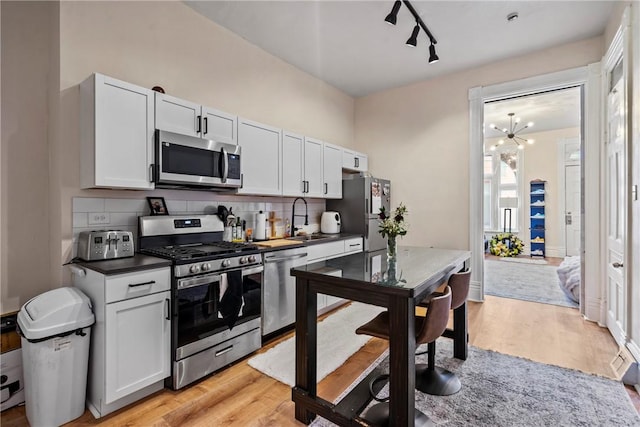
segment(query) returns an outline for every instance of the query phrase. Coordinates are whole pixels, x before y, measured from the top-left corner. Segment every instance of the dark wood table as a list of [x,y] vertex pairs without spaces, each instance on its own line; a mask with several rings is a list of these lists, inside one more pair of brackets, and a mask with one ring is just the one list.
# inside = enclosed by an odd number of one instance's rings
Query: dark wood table
[[[292,399],[295,403],[295,418],[308,425],[317,414],[341,426],[363,425],[365,421],[359,415],[370,401],[367,381],[377,374],[375,370],[339,402],[335,404],[317,396],[317,293],[335,296],[387,308],[389,313],[391,336],[389,344],[389,367],[390,421],[397,426],[414,426],[415,382],[415,325],[414,320],[416,304],[439,287],[451,273],[458,271],[469,263],[470,251],[415,247],[399,247],[396,262],[388,262],[385,251],[362,253],[290,269],[291,274],[296,277],[296,385],[292,389]],[[467,359],[467,309],[465,304],[454,311],[454,356],[461,359]]]

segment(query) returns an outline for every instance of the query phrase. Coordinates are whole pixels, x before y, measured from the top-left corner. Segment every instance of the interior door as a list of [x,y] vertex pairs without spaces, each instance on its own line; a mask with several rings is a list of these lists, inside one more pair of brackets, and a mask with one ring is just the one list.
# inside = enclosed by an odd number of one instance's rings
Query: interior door
[[[625,226],[626,193],[625,189],[626,163],[625,159],[626,119],[624,92],[624,78],[620,77],[614,84],[608,95],[607,113],[608,131],[606,143],[606,181],[605,185],[607,221],[606,254],[607,326],[620,346],[625,343],[627,334],[627,289],[625,285],[624,268],[623,264],[626,233]],[[622,66],[620,62],[616,67]]]
[[581,242],[580,238],[581,204],[581,169],[579,165],[565,166],[565,210],[566,256],[579,256]]

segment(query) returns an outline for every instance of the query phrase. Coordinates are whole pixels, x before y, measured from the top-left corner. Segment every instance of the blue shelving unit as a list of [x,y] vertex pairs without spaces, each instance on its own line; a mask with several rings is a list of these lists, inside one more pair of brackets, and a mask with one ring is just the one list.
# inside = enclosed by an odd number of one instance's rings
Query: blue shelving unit
[[534,180],[530,182],[530,257],[546,257],[546,252],[545,243],[546,239],[545,232],[545,213],[546,181],[542,180]]

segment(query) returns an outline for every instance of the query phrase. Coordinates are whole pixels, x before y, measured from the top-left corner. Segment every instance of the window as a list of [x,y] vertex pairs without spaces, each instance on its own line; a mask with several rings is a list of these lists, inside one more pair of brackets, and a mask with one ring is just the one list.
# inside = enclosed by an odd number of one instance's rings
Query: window
[[495,231],[510,230],[515,233],[519,228],[519,207],[521,203],[521,178],[518,173],[518,168],[522,161],[522,152],[513,148],[502,148],[484,156],[484,226],[486,231]]

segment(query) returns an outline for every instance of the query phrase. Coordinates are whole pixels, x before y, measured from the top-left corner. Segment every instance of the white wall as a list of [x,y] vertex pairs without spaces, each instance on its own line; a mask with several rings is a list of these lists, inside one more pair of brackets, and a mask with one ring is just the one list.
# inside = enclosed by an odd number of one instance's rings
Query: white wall
[[[73,256],[72,197],[142,199],[151,194],[174,200],[214,201],[217,195],[205,192],[79,190],[79,83],[95,71],[145,87],[161,86],[169,94],[292,131],[348,147],[354,144],[354,100],[346,94],[274,57],[203,17],[181,2],[53,2],[39,3],[2,1],[2,8],[2,144],[2,279],[2,312],[16,310],[29,298],[43,291],[68,283],[69,275],[61,265]],[[34,269],[32,259],[38,259],[41,264]],[[14,79],[5,85],[5,75]],[[47,124],[47,113],[55,121]]]
[[410,244],[469,249],[469,216],[481,214],[469,211],[469,123],[468,90],[472,87],[505,82],[576,67],[599,61],[603,53],[602,37],[597,37],[516,58],[363,97],[356,100],[356,146],[358,150],[369,153],[371,171],[374,175],[392,179],[392,202],[394,206],[403,201],[408,207],[410,228],[402,243]]

